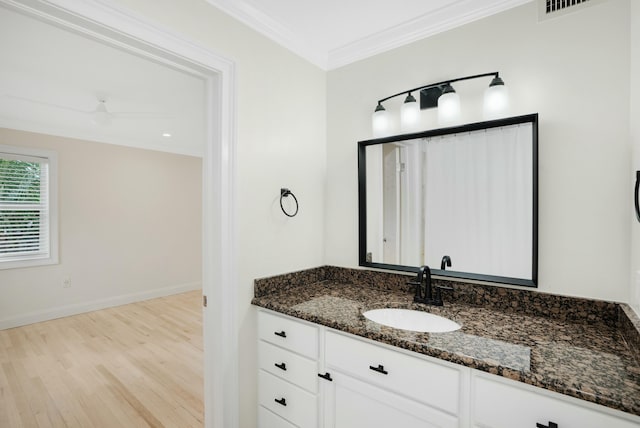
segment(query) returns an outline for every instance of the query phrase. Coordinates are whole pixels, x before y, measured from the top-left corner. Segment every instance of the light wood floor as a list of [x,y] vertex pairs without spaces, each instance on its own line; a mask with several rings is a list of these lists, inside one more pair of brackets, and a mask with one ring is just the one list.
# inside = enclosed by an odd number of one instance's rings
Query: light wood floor
[[0,428],[36,427],[177,427],[182,428],[203,426],[203,363],[201,293],[196,291],[0,331]]

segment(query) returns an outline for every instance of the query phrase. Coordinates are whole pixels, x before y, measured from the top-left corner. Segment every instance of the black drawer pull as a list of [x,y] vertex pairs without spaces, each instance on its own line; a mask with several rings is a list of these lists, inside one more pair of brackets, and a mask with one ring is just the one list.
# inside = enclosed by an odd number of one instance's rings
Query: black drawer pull
[[539,428],[560,428],[557,426],[559,425],[555,423],[550,421],[548,424],[548,426],[540,423],[536,423],[536,427]]
[[334,380],[332,379],[330,373],[326,372],[325,374],[320,374],[319,372],[318,377],[319,377],[329,381],[330,381]]
[[284,371],[286,371],[287,370],[286,365],[284,362],[279,364],[277,363],[273,364],[276,365],[274,366]]
[[384,370],[384,366],[382,365],[378,365],[378,367],[370,366],[368,367],[372,370],[382,374],[387,375],[388,373],[388,372]]
[[286,333],[285,331],[281,331],[279,332],[274,332],[274,334],[283,338],[286,338]]
[[274,399],[275,402],[283,406],[284,406],[288,405],[286,403],[286,399],[284,398],[280,398],[282,399]]

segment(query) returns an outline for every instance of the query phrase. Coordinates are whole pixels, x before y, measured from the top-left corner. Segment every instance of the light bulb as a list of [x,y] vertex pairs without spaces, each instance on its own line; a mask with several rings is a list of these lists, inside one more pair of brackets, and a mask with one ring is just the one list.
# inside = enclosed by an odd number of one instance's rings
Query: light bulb
[[389,116],[387,112],[384,108],[380,102],[377,106],[372,116],[372,130],[374,138],[383,137],[389,135],[390,131],[390,123]]
[[98,104],[96,108],[92,114],[92,118],[91,120],[93,124],[101,126],[108,126],[111,122],[111,116],[106,107],[104,99],[100,99]]
[[419,128],[420,114],[420,108],[415,98],[409,93],[406,98],[401,108],[401,128],[403,132],[410,132],[415,131]]
[[444,89],[442,94],[438,99],[438,122],[440,126],[445,126],[457,124],[460,119],[460,100],[459,96],[451,86],[447,84]]
[[91,119],[93,124],[100,126],[108,126],[111,122],[111,114],[105,111],[95,111],[93,114],[92,119]]
[[492,81],[489,87],[485,91],[484,95],[483,116],[485,120],[495,119],[506,116],[509,110],[509,99],[508,90],[503,81],[499,77],[495,77]]

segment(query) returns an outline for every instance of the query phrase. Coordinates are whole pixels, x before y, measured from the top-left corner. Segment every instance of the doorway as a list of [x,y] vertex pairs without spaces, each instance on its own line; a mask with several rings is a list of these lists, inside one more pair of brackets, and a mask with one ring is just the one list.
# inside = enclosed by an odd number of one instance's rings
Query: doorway
[[234,242],[235,237],[233,193],[235,148],[234,63],[207,48],[184,39],[120,8],[100,2],[79,2],[63,0],[17,2],[12,0],[0,0],[0,4],[6,7],[126,50],[154,61],[158,61],[200,76],[205,80],[206,132],[203,158],[203,217],[202,280],[203,294],[208,297],[208,304],[203,313],[205,368],[205,426],[232,428],[238,425],[238,398],[237,345]]

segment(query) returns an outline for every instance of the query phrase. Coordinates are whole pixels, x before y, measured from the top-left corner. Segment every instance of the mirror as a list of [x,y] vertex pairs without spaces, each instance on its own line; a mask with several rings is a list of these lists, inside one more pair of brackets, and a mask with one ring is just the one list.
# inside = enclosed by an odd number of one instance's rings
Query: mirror
[[[537,282],[537,155],[538,115],[527,115],[359,142],[359,266],[416,272],[419,266],[428,265],[434,275],[535,287]],[[445,255],[451,260],[451,266],[447,266]]]

